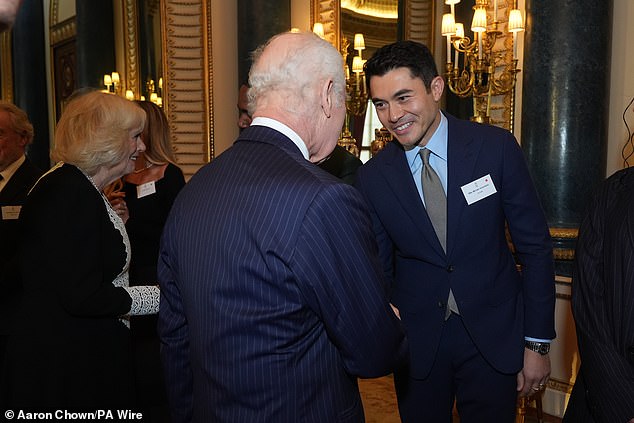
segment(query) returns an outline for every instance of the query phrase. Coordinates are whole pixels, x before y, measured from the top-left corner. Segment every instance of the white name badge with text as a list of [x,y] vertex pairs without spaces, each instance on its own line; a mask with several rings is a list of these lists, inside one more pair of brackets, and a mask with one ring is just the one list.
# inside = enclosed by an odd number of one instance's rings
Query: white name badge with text
[[476,202],[496,193],[497,191],[490,174],[488,174],[470,183],[463,185],[461,188],[468,205],[470,205]]
[[137,198],[141,198],[155,193],[156,191],[155,183],[156,182],[153,181],[137,186]]
[[2,206],[2,220],[15,220],[19,218],[19,215],[21,210],[21,206]]

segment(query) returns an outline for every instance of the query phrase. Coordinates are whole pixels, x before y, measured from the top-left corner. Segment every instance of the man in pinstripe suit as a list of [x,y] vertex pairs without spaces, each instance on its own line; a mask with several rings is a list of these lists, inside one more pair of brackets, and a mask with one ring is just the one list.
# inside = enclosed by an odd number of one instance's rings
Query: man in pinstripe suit
[[617,172],[602,184],[581,224],[576,248],[572,287],[572,308],[577,332],[581,366],[563,421],[567,423],[634,423],[634,194],[634,167]]
[[388,301],[368,212],[358,191],[313,165],[328,156],[335,146],[345,113],[345,86],[341,56],[331,45],[310,33],[282,33],[257,50],[250,74],[250,107],[254,120],[250,127],[244,129],[232,147],[198,172],[186,185],[175,202],[164,231],[159,263],[159,277],[162,293],[158,325],[173,422],[362,422],[364,418],[356,377],[376,377],[390,373],[406,348],[402,328]]

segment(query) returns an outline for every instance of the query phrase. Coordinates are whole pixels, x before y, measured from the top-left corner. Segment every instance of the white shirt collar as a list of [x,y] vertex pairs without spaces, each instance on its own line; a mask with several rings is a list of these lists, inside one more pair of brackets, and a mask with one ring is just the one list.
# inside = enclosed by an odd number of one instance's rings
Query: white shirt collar
[[0,182],[0,192],[8,182],[13,175],[21,165],[25,162],[26,158],[24,154],[22,156],[8,166],[4,170],[0,172],[3,178]]
[[269,118],[265,117],[257,117],[252,120],[251,126],[256,125],[268,127],[272,129],[276,130],[289,138],[299,148],[303,156],[307,160],[309,160],[309,153],[305,143],[297,133],[290,128],[284,124],[274,119]]

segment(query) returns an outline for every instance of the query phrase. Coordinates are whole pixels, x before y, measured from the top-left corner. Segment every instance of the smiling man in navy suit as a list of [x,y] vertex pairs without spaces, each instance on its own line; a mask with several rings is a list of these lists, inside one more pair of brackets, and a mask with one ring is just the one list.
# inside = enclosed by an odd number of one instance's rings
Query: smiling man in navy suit
[[357,385],[357,377],[376,377],[390,373],[406,350],[402,326],[390,306],[368,210],[359,192],[313,164],[326,158],[335,147],[345,114],[345,87],[342,58],[330,44],[311,33],[285,33],[274,37],[256,53],[249,80],[253,122],[243,130],[233,146],[196,174],[182,190],[174,204],[164,230],[158,270],[161,289],[159,331],[173,422],[278,422],[283,423],[364,422],[363,409]]
[[[410,362],[394,374],[401,418],[405,422],[444,422],[450,421],[455,399],[461,422],[513,422],[517,395],[525,395],[542,389],[550,374],[549,343],[554,337],[554,277],[551,242],[548,227],[520,148],[511,133],[500,128],[459,120],[439,110],[445,83],[438,73],[429,49],[420,43],[405,40],[380,48],[365,65],[369,91],[381,122],[397,140],[358,170],[357,183],[369,205],[386,276],[391,282],[392,301],[404,323],[410,347]],[[507,223],[523,271],[518,271],[504,234]]]

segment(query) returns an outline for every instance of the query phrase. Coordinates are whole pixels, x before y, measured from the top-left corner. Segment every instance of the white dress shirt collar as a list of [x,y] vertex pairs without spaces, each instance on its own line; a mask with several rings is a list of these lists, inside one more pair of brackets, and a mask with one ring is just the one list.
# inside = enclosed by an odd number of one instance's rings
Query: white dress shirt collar
[[284,124],[274,119],[269,118],[265,117],[257,117],[252,120],[251,126],[257,125],[262,126],[268,127],[272,129],[276,130],[289,138],[293,143],[297,145],[303,156],[307,160],[309,160],[309,153],[305,143],[297,133],[290,128]]
[[0,190],[1,192],[10,179],[20,166],[24,163],[26,159],[25,155],[23,155],[4,169],[4,170],[0,172],[0,175],[2,175],[2,179],[0,181]]

